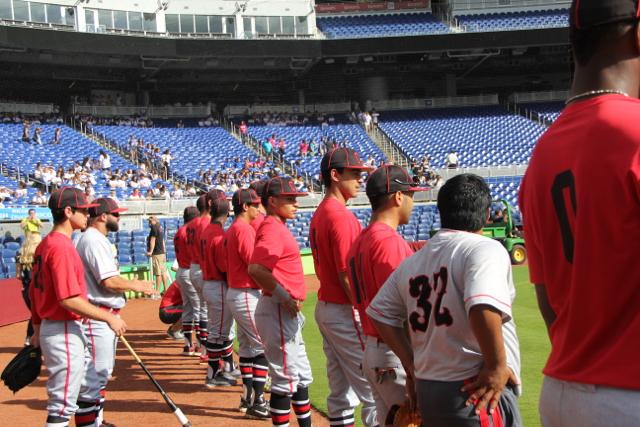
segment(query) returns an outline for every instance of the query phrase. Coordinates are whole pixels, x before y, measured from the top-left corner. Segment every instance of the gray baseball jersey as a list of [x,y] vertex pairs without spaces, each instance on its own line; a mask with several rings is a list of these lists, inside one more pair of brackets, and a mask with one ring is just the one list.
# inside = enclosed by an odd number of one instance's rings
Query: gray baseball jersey
[[116,250],[106,237],[99,231],[93,227],[89,227],[86,231],[81,234],[76,243],[76,247],[84,266],[88,298],[93,304],[98,304],[117,309],[122,308],[125,304],[124,293],[110,290],[101,284],[102,281],[109,278],[120,274],[116,256]]
[[520,372],[520,359],[518,339],[511,309],[515,295],[510,260],[507,252],[499,242],[473,233],[442,229],[424,248],[405,260],[389,278],[367,309],[367,313],[372,319],[400,328],[407,319],[414,356],[415,375],[418,379],[441,381],[458,381],[468,379],[478,374],[483,362],[480,347],[471,329],[468,316],[471,308],[479,304],[488,305],[500,311],[503,318],[503,336],[507,357],[507,364],[519,378]]

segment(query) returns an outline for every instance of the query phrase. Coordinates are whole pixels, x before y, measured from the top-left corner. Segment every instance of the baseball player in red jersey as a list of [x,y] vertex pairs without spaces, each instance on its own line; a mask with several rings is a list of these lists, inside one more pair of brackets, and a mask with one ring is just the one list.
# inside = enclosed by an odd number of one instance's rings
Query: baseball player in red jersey
[[159,317],[162,322],[166,324],[179,326],[183,311],[183,300],[181,294],[179,285],[177,281],[174,281],[169,287],[160,300]]
[[[640,425],[640,364],[636,358],[640,349],[640,312],[637,305],[640,300],[640,265],[637,261],[637,243],[640,239],[640,132],[638,128],[640,108],[640,36],[638,29],[640,5],[637,0],[582,0],[572,2],[570,13],[570,38],[575,70],[570,96],[562,113],[537,143],[521,186],[520,197],[529,262],[530,281],[534,283],[540,310],[547,326],[551,344],[551,352],[543,371],[545,375],[540,400],[540,414],[543,427],[574,425],[587,427],[609,425],[628,427]],[[612,207],[615,213],[613,219],[604,213]]]
[[[109,198],[99,198],[93,202],[98,205],[89,209],[89,226],[75,241],[75,247],[83,263],[88,300],[91,304],[117,316],[125,304],[124,291],[142,292],[146,295],[156,295],[152,281],[128,280],[120,275],[115,248],[107,238],[107,233],[119,231],[119,215],[127,208],[120,208],[114,200]],[[97,424],[102,424],[104,404],[106,396],[105,389],[114,369],[117,338],[106,322],[88,319],[84,319],[83,328],[89,350],[85,355],[87,365],[92,364],[94,369],[87,369],[77,401],[79,408],[76,413],[75,420],[78,426],[92,425],[93,414],[97,413]]]
[[[82,262],[72,244],[71,237],[73,230],[84,229],[87,224],[88,209],[97,205],[89,204],[83,192],[75,188],[64,187],[51,193],[48,204],[52,214],[54,225],[52,230],[42,241],[35,252],[32,282],[30,288],[31,308],[34,331],[31,344],[41,348],[49,374],[47,385],[48,399],[47,408],[48,416],[44,427],[66,427],[78,408],[77,399],[85,372],[85,361],[86,341],[82,328],[82,319],[87,318],[103,321],[119,336],[126,331],[126,323],[114,314],[88,303]],[[92,415],[94,424],[97,412]]]
[[292,179],[277,177],[269,180],[265,186],[262,202],[268,214],[257,232],[255,249],[248,270],[249,274],[264,292],[257,305],[255,313],[256,326],[265,346],[265,353],[269,366],[269,373],[272,379],[271,388],[270,409],[273,426],[289,426],[291,404],[292,405],[300,426],[311,427],[310,407],[308,387],[312,381],[312,374],[301,333],[305,318],[300,311],[302,304],[306,297],[306,289],[298,244],[286,225],[286,221],[294,218],[297,210],[297,197],[307,195],[297,191]]
[[[199,236],[203,229],[207,227],[210,222],[209,204],[207,194],[203,194],[197,199],[196,206],[200,215],[186,225],[187,242],[187,246],[191,261],[190,270],[190,276],[191,282],[196,290],[200,301],[200,308],[199,312],[194,314],[194,318],[197,317],[195,325],[196,337],[201,348],[206,343],[207,327],[207,305],[202,293],[203,285],[201,266],[201,256],[202,258]],[[187,355],[198,355],[198,351],[194,348],[188,351]],[[202,351],[203,356],[207,355]]]
[[519,391],[520,358],[518,340],[511,310],[515,294],[509,255],[501,243],[482,235],[482,230],[489,218],[491,203],[490,189],[480,176],[469,174],[460,174],[448,180],[439,192],[437,201],[443,228],[422,249],[403,261],[389,277],[370,303],[366,312],[380,335],[401,361],[407,373],[407,391],[420,410],[423,424],[430,427],[522,426],[516,395]]
[[192,333],[198,323],[201,303],[196,289],[191,281],[190,273],[191,257],[187,241],[187,226],[191,221],[196,219],[199,213],[197,207],[192,206],[185,208],[183,215],[184,225],[178,229],[174,237],[174,244],[178,269],[176,276],[176,280],[179,286],[183,301],[182,326],[182,330],[184,337],[184,343],[183,354],[188,355],[194,355],[195,349]]
[[255,310],[261,294],[259,287],[248,274],[247,270],[254,251],[256,234],[251,224],[259,212],[260,199],[253,189],[240,189],[235,192],[232,198],[232,202],[235,218],[234,222],[225,234],[224,244],[227,252],[227,280],[229,288],[227,295],[227,304],[238,327],[238,352],[243,385],[243,393],[240,404],[240,411],[246,412],[248,418],[269,418],[269,411],[263,395],[268,367],[263,344],[257,329],[255,319]]
[[393,165],[384,165],[373,172],[367,181],[366,192],[372,207],[372,215],[370,224],[359,236],[352,245],[347,256],[354,304],[360,314],[366,340],[363,361],[363,371],[373,390],[380,425],[386,425],[390,409],[397,405],[401,405],[407,398],[406,387],[406,374],[400,361],[380,336],[366,313],[366,309],[388,277],[404,259],[413,254],[411,247],[397,232],[397,227],[402,224],[407,224],[411,216],[413,205],[413,192],[425,190],[414,186],[407,173],[403,168]]
[[208,337],[205,345],[207,350],[208,360],[208,369],[205,384],[208,388],[235,385],[236,381],[228,373],[219,370],[221,360],[227,366],[233,366],[233,350],[230,335],[233,319],[231,312],[225,305],[228,286],[226,282],[226,256],[223,244],[224,234],[224,226],[229,214],[229,203],[224,192],[220,190],[213,190],[209,193],[211,222],[200,234],[201,251],[202,255],[201,262],[203,282],[203,295],[208,307]]
[[377,426],[376,407],[369,383],[363,376],[362,367],[364,344],[361,325],[352,306],[347,269],[347,252],[361,231],[361,225],[353,213],[346,208],[347,201],[357,195],[362,182],[361,173],[373,169],[363,165],[357,153],[349,148],[337,148],[325,154],[321,162],[321,172],[326,194],[311,219],[309,237],[316,272],[320,282],[315,317],[322,336],[330,392],[327,401],[329,419],[332,426],[354,426],[354,408],[362,402],[362,420],[366,427]]
[[[262,204],[262,202],[260,202],[258,209],[258,213],[256,217],[251,221],[251,225],[257,233],[257,231],[261,223],[264,221],[266,213],[265,207]],[[261,201],[263,195],[264,190],[267,180],[257,180],[259,181],[254,181],[250,184],[249,188],[255,191]]]

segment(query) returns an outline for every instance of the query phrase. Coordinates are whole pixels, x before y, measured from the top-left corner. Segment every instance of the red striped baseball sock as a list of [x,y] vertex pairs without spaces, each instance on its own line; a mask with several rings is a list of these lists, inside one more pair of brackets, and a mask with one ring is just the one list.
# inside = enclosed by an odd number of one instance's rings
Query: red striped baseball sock
[[252,359],[252,365],[253,387],[254,392],[256,397],[262,396],[264,392],[264,389],[268,372],[268,363],[266,358],[264,354],[260,354]]
[[239,368],[241,373],[243,386],[243,399],[248,402],[251,402],[251,396],[253,388],[253,358],[239,357]]
[[308,388],[299,385],[296,392],[292,395],[291,402],[295,413],[300,427],[311,427],[311,407],[309,397]]
[[273,426],[284,427],[289,427],[290,407],[291,402],[289,397],[286,395],[277,394],[272,392],[271,395],[269,404],[272,422]]

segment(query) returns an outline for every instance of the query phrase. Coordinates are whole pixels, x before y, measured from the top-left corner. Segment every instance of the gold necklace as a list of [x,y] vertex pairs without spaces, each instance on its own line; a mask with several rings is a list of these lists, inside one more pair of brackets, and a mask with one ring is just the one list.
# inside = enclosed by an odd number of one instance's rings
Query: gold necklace
[[597,96],[607,94],[616,94],[628,97],[630,95],[625,92],[620,90],[608,89],[600,89],[598,90],[594,90],[582,93],[569,98],[565,101],[565,105],[581,99],[593,96]]

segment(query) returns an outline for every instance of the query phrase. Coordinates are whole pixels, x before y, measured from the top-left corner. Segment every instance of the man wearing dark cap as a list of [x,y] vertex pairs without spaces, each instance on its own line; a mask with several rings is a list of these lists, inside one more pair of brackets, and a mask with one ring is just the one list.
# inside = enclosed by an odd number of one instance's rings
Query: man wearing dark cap
[[349,199],[356,197],[362,182],[361,172],[370,172],[372,168],[364,166],[356,151],[349,148],[337,148],[325,154],[321,162],[321,172],[326,194],[311,219],[309,237],[316,273],[320,282],[315,317],[323,339],[323,348],[326,358],[326,368],[330,390],[327,402],[329,419],[332,426],[354,426],[354,409],[361,403],[362,419],[365,426],[372,427],[379,424],[376,414],[376,408],[370,385],[364,377],[361,366],[363,358],[364,344],[360,321],[354,314],[347,270],[347,253],[361,231],[361,225],[353,213],[345,207]]
[[259,215],[260,198],[253,189],[239,189],[233,194],[232,203],[235,220],[225,234],[225,246],[227,257],[227,282],[229,287],[227,295],[227,305],[237,325],[239,365],[242,376],[243,390],[239,408],[243,412],[250,418],[269,418],[269,411],[263,395],[268,367],[263,344],[257,329],[255,319],[255,310],[261,295],[260,288],[249,275],[247,270],[254,252],[256,232],[250,223]]
[[371,301],[388,277],[402,261],[414,252],[409,245],[397,232],[397,227],[402,224],[407,224],[411,216],[413,205],[413,193],[424,189],[414,187],[411,179],[403,168],[393,165],[385,165],[374,171],[367,181],[366,192],[372,207],[372,217],[369,226],[356,238],[346,256],[354,306],[358,311],[363,326],[365,346],[362,362],[363,374],[371,386],[376,404],[379,425],[387,425],[386,420],[391,409],[396,405],[401,405],[406,399],[405,372],[398,358],[381,338],[365,311]]
[[[551,352],[544,370],[545,377],[540,402],[541,419],[544,426],[559,426],[568,415],[573,425],[590,426],[613,424],[626,427],[638,425],[638,403],[640,399],[640,366],[637,362],[640,312],[630,301],[638,301],[639,266],[634,243],[640,239],[640,134],[637,123],[640,112],[640,32],[639,28],[640,6],[638,0],[574,0],[570,12],[570,34],[575,70],[570,96],[564,111],[537,143],[521,187],[520,198],[529,257],[530,279],[535,286],[539,307],[547,326],[551,343]],[[617,220],[602,228],[601,214],[604,206],[616,206]]]
[[[107,232],[117,232],[119,228],[119,218],[121,213],[127,210],[118,206],[117,202],[109,198],[100,198],[93,201],[96,206],[89,209],[89,226],[74,243],[83,265],[89,303],[117,316],[125,304],[124,291],[140,292],[150,295],[156,294],[151,281],[127,280],[120,275],[116,250],[107,237]],[[76,413],[76,422],[82,426],[94,411],[97,415],[98,425],[102,422],[105,397],[105,388],[114,368],[115,358],[116,336],[105,322],[87,319],[83,324],[83,328],[89,350],[86,354],[87,365],[93,365],[93,369],[87,369],[78,398],[79,408]]]
[[[42,240],[34,255],[33,279],[30,291],[32,318],[35,332],[30,344],[41,347],[49,375],[47,386],[48,397],[46,426],[66,427],[78,409],[77,399],[85,373],[86,340],[84,336],[82,324],[86,318],[106,322],[111,330],[118,336],[125,332],[127,324],[115,314],[91,304],[87,299],[87,292],[82,262],[71,241],[72,231],[84,229],[87,225],[88,209],[97,207],[97,204],[89,204],[83,192],[73,187],[64,187],[53,192],[48,202],[54,224],[52,231]],[[76,425],[93,425],[97,414],[95,410],[79,423],[76,418]]]
[[222,360],[228,371],[233,370],[233,354],[232,339],[230,335],[233,319],[230,310],[225,306],[227,289],[226,276],[226,258],[223,245],[224,233],[224,226],[229,214],[229,203],[224,192],[220,190],[213,190],[209,193],[210,215],[211,221],[200,234],[201,260],[200,265],[202,270],[203,288],[203,298],[207,305],[208,323],[207,339],[205,343],[208,367],[205,384],[208,388],[235,385],[236,381],[223,370],[218,371]]
[[258,209],[258,215],[251,222],[251,226],[257,231],[260,225],[264,220],[266,213],[265,207],[263,206],[261,201],[267,180],[258,180],[252,182],[249,187],[250,189],[254,190],[260,199],[260,203]]
[[163,293],[167,289],[170,284],[167,278],[168,273],[166,267],[165,231],[157,217],[153,215],[148,218],[148,221],[150,229],[148,237],[148,249],[147,256],[151,258],[151,273],[155,280],[155,285],[158,293],[154,294],[153,298],[161,299],[159,293]]
[[272,380],[269,406],[273,425],[284,425],[288,423],[292,405],[300,427],[311,427],[310,407],[308,387],[312,381],[312,374],[301,333],[304,317],[300,311],[306,296],[306,290],[299,246],[286,225],[286,220],[294,219],[298,207],[296,198],[308,194],[297,191],[291,178],[274,177],[267,182],[261,200],[267,211],[267,216],[257,232],[256,244],[248,270],[250,276],[264,292],[257,305],[255,315],[257,328],[265,346],[265,354],[269,364],[269,372]]

